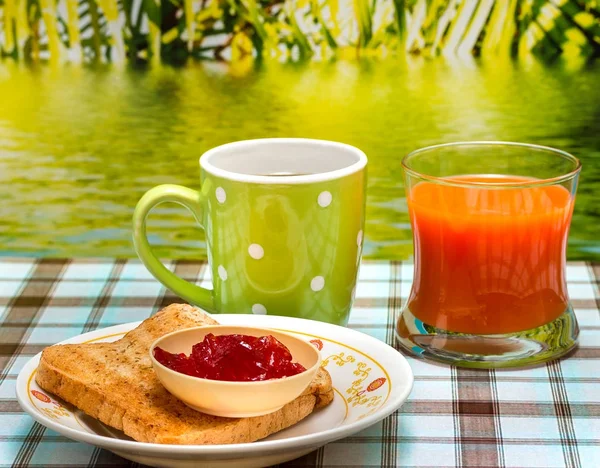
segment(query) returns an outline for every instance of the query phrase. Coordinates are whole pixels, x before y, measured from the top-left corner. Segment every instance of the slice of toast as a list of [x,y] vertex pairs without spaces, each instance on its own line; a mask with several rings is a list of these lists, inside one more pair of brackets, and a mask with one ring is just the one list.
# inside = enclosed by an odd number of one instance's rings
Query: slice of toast
[[224,444],[252,442],[266,437],[296,423],[312,413],[314,409],[327,405],[334,399],[331,378],[325,369],[320,369],[315,378],[303,394],[276,412],[258,417],[234,419],[211,416],[192,410],[165,389],[155,375],[148,352],[151,344],[159,337],[176,330],[197,326],[217,324],[213,319],[195,307],[181,304],[172,304],[145,321],[116,342],[50,346],[44,350],[37,370],[36,381],[41,388],[60,397],[94,418],[123,432],[137,441],[168,444]]

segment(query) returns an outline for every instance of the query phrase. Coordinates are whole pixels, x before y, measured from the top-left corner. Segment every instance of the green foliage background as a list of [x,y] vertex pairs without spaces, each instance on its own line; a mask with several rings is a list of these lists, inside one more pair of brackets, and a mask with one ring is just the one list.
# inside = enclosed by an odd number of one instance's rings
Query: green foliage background
[[293,60],[311,57],[322,59],[359,54],[381,56],[406,53],[429,55],[479,55],[484,57],[536,55],[545,58],[559,56],[590,58],[600,55],[600,6],[597,0],[0,0],[0,50],[2,56],[21,60],[82,61],[125,61],[178,62],[190,57],[233,61],[264,59]]

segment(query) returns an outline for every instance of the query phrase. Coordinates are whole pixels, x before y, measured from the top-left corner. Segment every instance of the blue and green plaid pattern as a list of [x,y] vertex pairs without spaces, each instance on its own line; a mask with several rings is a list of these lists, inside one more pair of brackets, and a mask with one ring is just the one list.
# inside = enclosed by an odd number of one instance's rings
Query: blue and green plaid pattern
[[[414,389],[408,401],[398,412],[365,431],[327,446],[285,466],[517,467],[600,467],[600,265],[572,262],[568,267],[569,292],[582,330],[579,347],[569,358],[528,370],[492,371],[458,369],[409,358],[415,377]],[[131,260],[85,260],[0,258],[0,467],[108,467],[136,465],[108,452],[67,439],[37,424],[21,410],[15,398],[15,377],[26,361],[47,346],[90,330],[143,319],[164,306],[179,300],[152,278],[139,262]],[[410,289],[413,265],[397,262],[365,262],[362,266],[350,326],[394,345],[393,323]],[[202,262],[176,261],[167,264],[179,275],[189,280],[210,285],[210,272]]]

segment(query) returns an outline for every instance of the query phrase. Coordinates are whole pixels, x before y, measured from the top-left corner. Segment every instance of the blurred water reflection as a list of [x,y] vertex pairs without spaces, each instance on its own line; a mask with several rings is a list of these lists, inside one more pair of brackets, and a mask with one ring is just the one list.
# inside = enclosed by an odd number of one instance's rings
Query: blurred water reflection
[[[369,185],[365,254],[371,258],[407,259],[413,253],[400,161],[408,151],[431,144],[460,140],[512,140],[555,146],[573,153],[584,162],[569,244],[569,259],[600,259],[600,210],[597,199],[600,176],[600,63],[576,70],[560,65],[543,65],[537,62],[471,63],[411,59],[407,61],[387,60],[296,64],[268,64],[257,69],[231,70],[219,64],[191,64],[183,68],[132,69],[57,67],[30,68],[0,62],[0,196],[3,201],[0,228],[0,254],[71,256],[134,256],[130,238],[130,218],[136,202],[147,188],[167,182],[199,187],[197,158],[210,147],[237,139],[284,136],[322,138],[342,141],[361,147],[370,158]],[[165,205],[156,210],[150,221],[151,239],[164,257],[199,257],[204,235],[184,209]]]

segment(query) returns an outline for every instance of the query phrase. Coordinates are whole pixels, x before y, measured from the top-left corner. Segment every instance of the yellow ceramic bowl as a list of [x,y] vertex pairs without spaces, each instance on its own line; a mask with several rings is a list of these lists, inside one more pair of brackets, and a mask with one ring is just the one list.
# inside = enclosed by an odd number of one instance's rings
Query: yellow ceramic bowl
[[[300,395],[308,386],[319,369],[321,361],[319,351],[310,343],[289,334],[268,329],[243,326],[218,325],[192,328],[181,330],[165,335],[154,342],[150,348],[150,355],[156,375],[167,390],[193,409],[211,415],[236,418],[257,416],[274,412]],[[161,364],[154,357],[154,348],[159,347],[169,352],[190,354],[194,344],[201,342],[209,332],[215,335],[242,334],[256,336],[272,335],[285,345],[290,351],[294,361],[303,365],[308,370],[294,376],[255,382],[236,382],[213,380],[189,376],[172,370]]]

